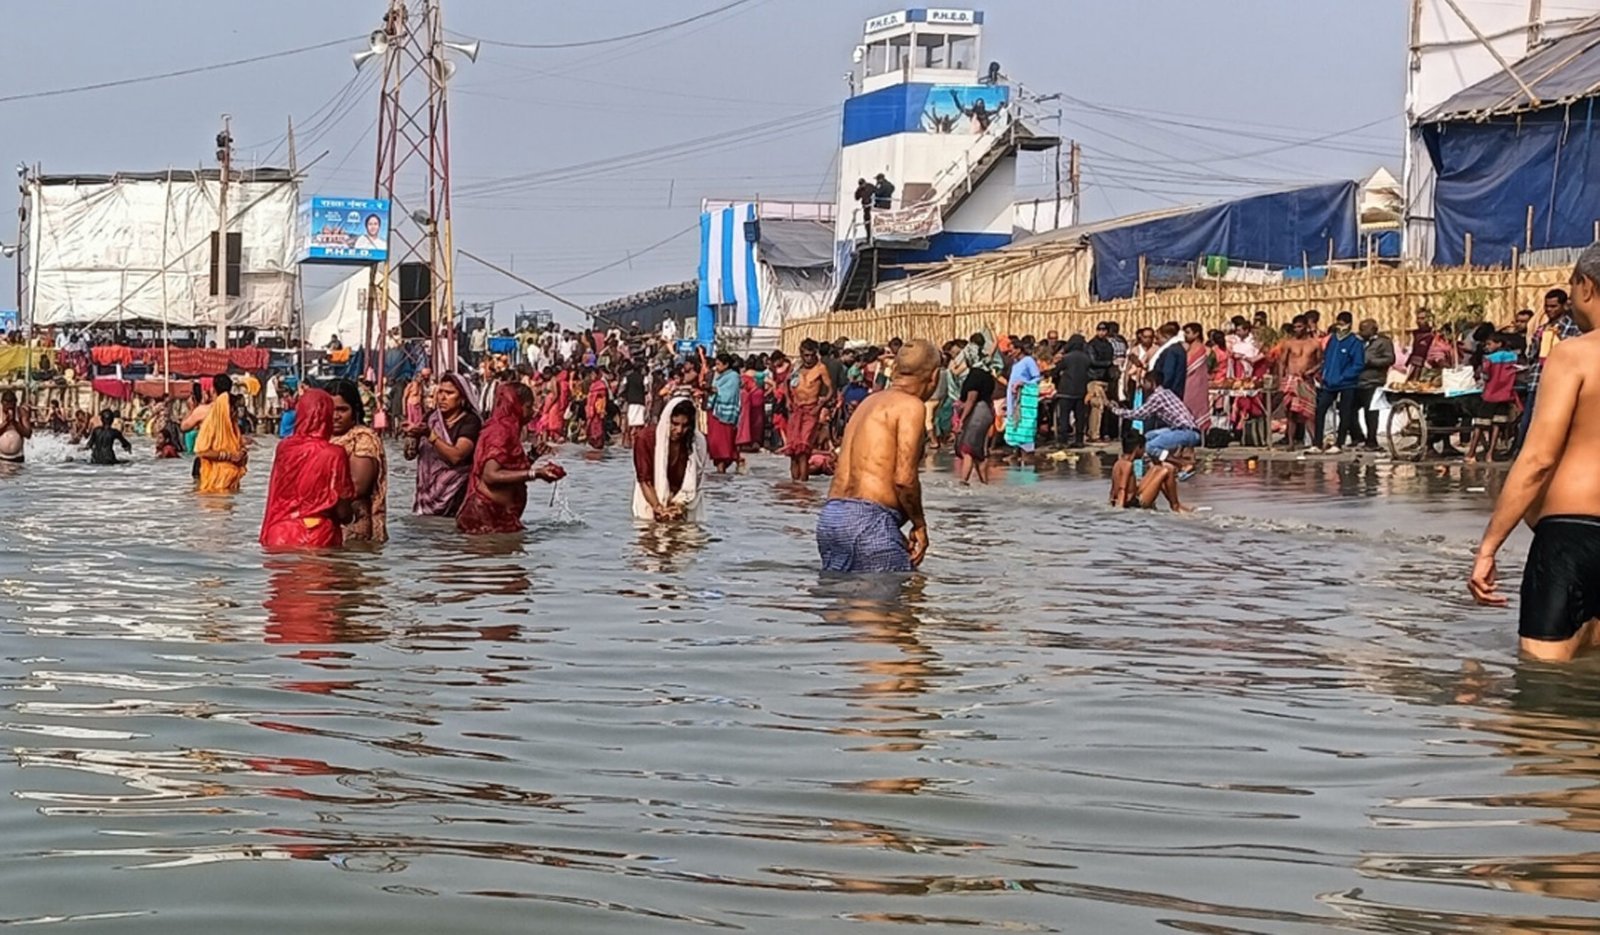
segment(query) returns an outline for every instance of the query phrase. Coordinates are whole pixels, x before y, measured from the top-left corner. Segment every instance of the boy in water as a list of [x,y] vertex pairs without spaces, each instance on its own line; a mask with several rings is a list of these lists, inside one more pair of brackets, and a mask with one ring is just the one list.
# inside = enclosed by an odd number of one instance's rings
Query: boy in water
[[1137,478],[1136,467],[1139,462],[1146,461],[1145,435],[1131,431],[1123,436],[1121,455],[1113,468],[1110,502],[1114,508],[1154,509],[1158,499],[1164,495],[1173,513],[1190,512],[1179,502],[1178,487],[1179,468],[1167,460],[1164,453],[1160,461],[1146,464],[1146,472],[1142,481]]
[[119,429],[112,427],[116,416],[112,410],[106,409],[100,413],[101,425],[89,433],[86,443],[91,452],[91,463],[98,465],[114,465],[119,463],[114,451],[114,446],[120,445],[126,453],[131,454],[131,444]]

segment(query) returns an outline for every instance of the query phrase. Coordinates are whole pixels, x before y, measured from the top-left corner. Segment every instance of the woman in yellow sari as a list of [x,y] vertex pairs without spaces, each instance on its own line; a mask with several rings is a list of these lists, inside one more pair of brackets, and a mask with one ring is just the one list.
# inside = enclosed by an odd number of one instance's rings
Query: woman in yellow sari
[[195,455],[199,463],[198,492],[205,494],[237,493],[246,472],[247,454],[244,443],[231,409],[231,380],[225,374],[214,377],[213,386],[215,397],[205,418],[199,427],[195,442]]

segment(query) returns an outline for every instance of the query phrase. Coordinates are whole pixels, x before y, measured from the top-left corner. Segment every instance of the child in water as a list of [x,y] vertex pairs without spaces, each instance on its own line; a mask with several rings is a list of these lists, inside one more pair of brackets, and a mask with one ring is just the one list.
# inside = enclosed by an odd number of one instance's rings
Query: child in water
[[177,423],[169,421],[161,427],[157,440],[155,457],[159,459],[174,459],[180,457],[182,450],[182,435]]
[[[1114,508],[1154,509],[1159,498],[1165,497],[1173,513],[1189,512],[1188,508],[1181,505],[1178,492],[1178,476],[1181,469],[1164,456],[1153,463],[1147,459],[1145,435],[1131,430],[1122,438],[1122,453],[1113,468],[1110,502]],[[1136,468],[1140,462],[1145,462],[1145,473],[1142,480],[1138,477]]]
[[119,463],[114,451],[114,446],[120,445],[126,453],[131,454],[131,444],[119,429],[112,427],[117,415],[112,410],[106,409],[100,413],[101,426],[91,431],[85,443],[91,452],[91,463],[98,465],[114,465]]

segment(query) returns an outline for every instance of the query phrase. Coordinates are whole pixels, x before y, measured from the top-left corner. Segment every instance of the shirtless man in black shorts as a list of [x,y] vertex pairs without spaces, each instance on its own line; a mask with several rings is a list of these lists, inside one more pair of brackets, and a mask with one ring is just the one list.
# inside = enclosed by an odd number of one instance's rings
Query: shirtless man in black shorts
[[1111,505],[1116,508],[1134,508],[1154,510],[1159,499],[1164,496],[1173,512],[1178,513],[1190,512],[1180,503],[1178,488],[1179,467],[1167,460],[1147,464],[1143,480],[1139,479],[1136,470],[1137,463],[1146,460],[1146,439],[1142,433],[1131,431],[1123,436],[1122,453],[1112,470]]
[[1584,336],[1558,343],[1547,359],[1528,436],[1507,479],[1477,552],[1468,588],[1478,603],[1496,607],[1508,604],[1499,589],[1496,555],[1518,522],[1525,521],[1535,530],[1521,586],[1520,647],[1524,654],[1544,661],[1566,661],[1600,644],[1600,466],[1600,336],[1591,331],[1600,314],[1600,247],[1597,243],[1582,254],[1571,277],[1571,314]]

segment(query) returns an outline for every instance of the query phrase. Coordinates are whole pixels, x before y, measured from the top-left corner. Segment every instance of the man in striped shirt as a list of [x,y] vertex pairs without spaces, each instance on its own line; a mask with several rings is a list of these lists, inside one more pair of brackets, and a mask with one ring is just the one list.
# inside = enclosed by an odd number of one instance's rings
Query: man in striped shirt
[[1140,384],[1144,397],[1144,403],[1136,409],[1113,408],[1113,412],[1125,421],[1143,423],[1147,450],[1150,456],[1159,460],[1164,452],[1176,453],[1199,446],[1201,439],[1193,415],[1181,398],[1158,383],[1154,374],[1146,373]]

